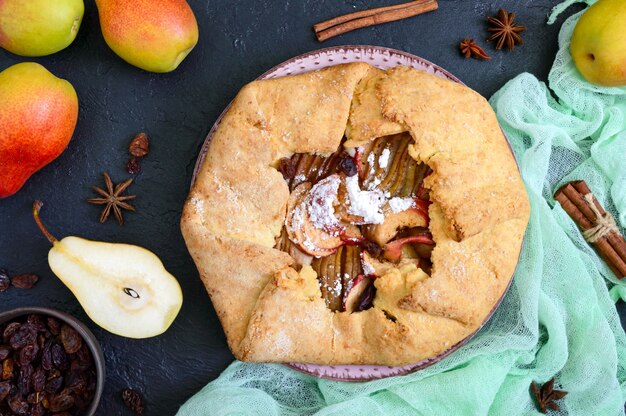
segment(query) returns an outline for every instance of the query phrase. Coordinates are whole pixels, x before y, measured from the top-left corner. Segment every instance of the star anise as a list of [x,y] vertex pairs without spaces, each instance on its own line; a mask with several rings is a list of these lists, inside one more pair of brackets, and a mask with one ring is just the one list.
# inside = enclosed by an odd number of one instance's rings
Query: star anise
[[103,173],[106,187],[106,191],[99,187],[93,186],[93,190],[102,196],[102,198],[91,198],[87,199],[87,202],[100,205],[106,205],[103,210],[100,217],[100,222],[103,223],[107,220],[111,213],[112,210],[119,224],[123,224],[122,208],[131,211],[135,211],[135,208],[131,205],[125,202],[125,201],[133,199],[137,196],[133,195],[121,195],[133,181],[132,179],[128,179],[114,187],[111,179],[107,172]]
[[476,44],[474,39],[465,38],[462,42],[461,40],[459,47],[461,52],[466,59],[472,57],[487,60],[491,59],[481,47]]
[[555,411],[560,411],[560,408],[556,401],[565,397],[568,393],[562,390],[555,390],[554,387],[555,377],[546,382],[541,388],[533,381],[530,387],[535,398],[540,411],[545,414],[549,408]]
[[515,13],[509,13],[503,8],[499,9],[497,18],[495,17],[488,17],[487,20],[493,26],[486,29],[490,32],[494,32],[487,38],[487,41],[497,40],[496,49],[500,50],[505,44],[509,50],[513,49],[516,43],[523,44],[523,40],[519,34],[526,29],[523,25],[514,25]]

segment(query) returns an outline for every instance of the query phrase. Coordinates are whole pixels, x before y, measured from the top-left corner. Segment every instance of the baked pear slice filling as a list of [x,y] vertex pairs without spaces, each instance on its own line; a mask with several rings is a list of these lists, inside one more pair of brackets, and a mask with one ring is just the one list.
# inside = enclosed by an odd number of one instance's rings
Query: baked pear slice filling
[[342,146],[333,154],[327,156],[300,153],[281,160],[279,169],[288,185],[291,193],[288,202],[284,226],[275,247],[289,254],[295,260],[297,268],[310,264],[316,273],[321,293],[329,309],[336,312],[356,313],[371,308],[376,294],[374,282],[378,275],[364,259],[371,259],[381,266],[411,262],[429,275],[431,266],[430,255],[435,244],[429,231],[428,191],[423,184],[424,178],[432,172],[426,164],[416,162],[409,154],[408,149],[413,140],[407,132],[379,138],[364,146],[354,149],[346,149]]

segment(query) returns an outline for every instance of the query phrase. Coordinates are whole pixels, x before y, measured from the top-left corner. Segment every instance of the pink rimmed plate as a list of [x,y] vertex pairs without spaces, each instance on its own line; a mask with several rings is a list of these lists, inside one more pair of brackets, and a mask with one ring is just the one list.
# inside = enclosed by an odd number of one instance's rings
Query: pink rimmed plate
[[[394,49],[376,46],[356,45],[350,45],[321,49],[298,56],[280,64],[261,75],[258,79],[268,79],[297,74],[343,63],[354,62],[365,62],[381,69],[387,69],[397,66],[407,66],[428,72],[440,77],[462,84],[460,80],[444,69],[426,60],[414,55]],[[285,365],[300,372],[317,377],[331,380],[360,382],[408,374],[429,366],[441,360],[467,343],[482,327],[489,320],[504,298],[505,291],[481,326],[474,332],[447,350],[434,357],[426,359],[414,364],[394,367],[386,366],[354,365],[316,365],[300,363],[286,363]],[[228,106],[212,127],[203,145],[197,160],[192,179],[193,184],[206,155],[212,137],[228,108]]]

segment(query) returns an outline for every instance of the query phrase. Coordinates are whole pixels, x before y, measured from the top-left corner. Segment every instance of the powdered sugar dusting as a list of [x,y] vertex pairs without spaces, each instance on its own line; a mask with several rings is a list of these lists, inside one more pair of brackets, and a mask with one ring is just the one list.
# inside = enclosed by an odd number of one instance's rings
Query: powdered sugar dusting
[[384,220],[384,215],[382,212],[382,206],[386,203],[386,199],[382,191],[377,189],[365,191],[361,190],[358,181],[358,175],[346,178],[346,186],[350,203],[348,210],[349,213],[357,216],[363,217],[363,223],[374,224],[381,224]]
[[340,184],[340,179],[338,175],[332,175],[327,178],[314,185],[305,201],[310,218],[314,226],[319,229],[322,229],[332,234],[338,232],[337,228],[339,224],[339,220],[335,215],[335,209],[333,205],[337,198],[338,189]]
[[396,213],[400,212],[405,211],[415,206],[415,202],[413,198],[408,197],[406,198],[394,197],[389,200],[389,205],[392,211],[392,212]]
[[388,164],[390,155],[390,151],[389,148],[385,148],[382,152],[379,158],[378,163],[380,168],[386,168]]

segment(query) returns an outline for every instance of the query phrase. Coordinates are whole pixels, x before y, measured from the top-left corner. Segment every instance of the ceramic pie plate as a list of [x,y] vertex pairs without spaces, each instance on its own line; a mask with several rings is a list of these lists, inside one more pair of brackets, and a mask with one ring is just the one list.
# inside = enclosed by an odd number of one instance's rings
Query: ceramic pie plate
[[[360,45],[348,45],[322,49],[307,53],[288,60],[278,65],[261,75],[258,79],[269,79],[296,74],[349,62],[364,62],[384,70],[397,66],[406,66],[421,70],[464,85],[459,79],[444,69],[420,57],[401,51],[384,47]],[[500,304],[507,292],[508,286],[481,326],[474,332],[447,350],[438,355],[413,364],[402,366],[340,365],[316,365],[300,363],[284,363],[289,367],[300,372],[317,377],[331,380],[361,382],[396,376],[409,374],[429,366],[441,360],[464,345],[486,324]],[[198,157],[192,177],[192,186],[206,156],[211,140],[224,115],[228,111],[229,105],[219,117],[206,137]]]

